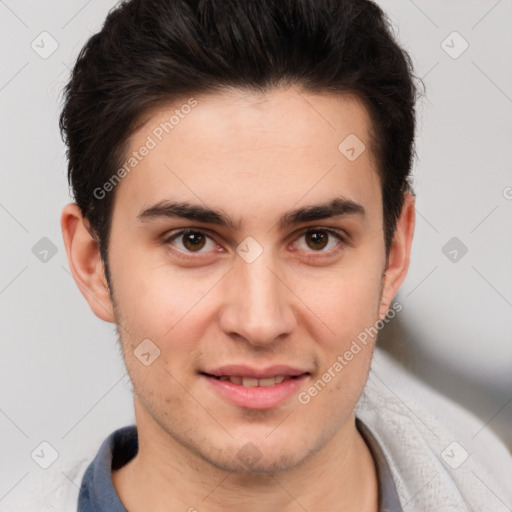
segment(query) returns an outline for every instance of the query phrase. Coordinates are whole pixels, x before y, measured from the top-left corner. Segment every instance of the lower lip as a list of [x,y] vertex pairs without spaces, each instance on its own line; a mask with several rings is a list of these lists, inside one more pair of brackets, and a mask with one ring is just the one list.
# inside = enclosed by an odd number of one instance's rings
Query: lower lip
[[266,387],[249,387],[235,384],[229,381],[223,381],[203,374],[202,376],[221,396],[240,408],[253,409],[269,409],[274,408],[280,405],[292,396],[297,394],[300,388],[309,376],[308,374],[304,374],[295,378],[286,380],[278,384]]

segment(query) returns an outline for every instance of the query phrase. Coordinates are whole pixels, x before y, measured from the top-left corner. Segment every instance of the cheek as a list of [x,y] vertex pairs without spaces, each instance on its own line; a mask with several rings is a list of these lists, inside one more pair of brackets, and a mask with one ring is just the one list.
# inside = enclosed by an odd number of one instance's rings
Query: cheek
[[119,321],[124,323],[132,338],[148,338],[162,341],[169,338],[171,332],[179,330],[181,324],[187,322],[191,312],[201,303],[215,282],[213,274],[199,273],[192,275],[190,271],[177,269],[161,261],[152,263],[149,255],[133,256],[126,258],[121,258],[117,261],[116,272],[113,276],[114,287],[116,302],[119,307]]
[[319,278],[305,277],[300,277],[296,280],[295,287],[297,294],[311,311],[313,316],[317,318],[316,324],[320,330],[316,332],[315,338],[323,339],[332,349],[341,350],[354,339],[366,328],[372,325],[378,320],[381,285],[381,279],[380,268],[376,262],[365,261],[361,256],[358,263],[354,265],[347,263]]
[[[197,366],[195,359],[201,355],[200,347],[208,324],[212,322],[209,292],[218,280],[217,276],[209,274],[191,276],[168,265],[160,263],[156,265],[143,264],[143,259],[136,259],[133,254],[128,258],[117,260],[116,275],[112,275],[117,306],[116,310],[122,342],[125,363],[140,397],[148,405],[158,402],[162,405],[164,399],[178,402],[172,404],[178,408],[181,404],[183,390],[174,377],[187,387],[189,376],[185,375],[183,370]],[[143,352],[138,347],[148,339],[156,345],[156,349],[150,346],[157,356],[149,366],[144,366],[136,356]],[[160,389],[158,396],[151,396],[154,389]],[[151,260],[146,257],[146,262]]]
[[371,329],[377,319],[378,288],[369,288],[365,294],[357,287],[357,295],[350,292],[351,288],[347,286],[347,291],[334,300],[322,310],[322,317],[334,332],[322,337],[316,336],[317,347],[320,351],[319,358],[320,362],[318,371],[308,388],[298,398],[301,405],[306,403],[311,415],[328,419],[337,425],[342,424],[351,414],[360,396],[366,382],[376,340],[376,332]]
[[365,384],[375,344],[377,331],[373,328],[378,320],[380,288],[381,283],[380,262],[369,252],[367,256],[360,254],[341,268],[313,286],[303,286],[301,293],[308,298],[308,304],[320,320],[315,322],[317,329],[311,333],[317,344],[320,354],[321,365],[312,385],[302,397],[304,401],[311,400],[311,410],[320,415],[336,416],[339,421],[344,420],[355,405]]

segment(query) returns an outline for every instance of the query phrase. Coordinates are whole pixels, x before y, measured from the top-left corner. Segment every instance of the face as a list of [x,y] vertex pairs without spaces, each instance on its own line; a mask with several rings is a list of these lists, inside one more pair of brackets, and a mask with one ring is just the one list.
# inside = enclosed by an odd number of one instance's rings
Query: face
[[[289,88],[260,95],[233,90],[197,98],[191,110],[178,103],[151,113],[131,139],[127,158],[137,150],[140,160],[116,187],[109,253],[113,306],[127,368],[133,382],[138,425],[161,439],[167,439],[217,467],[231,471],[267,472],[287,470],[320,451],[347,428],[367,377],[375,339],[354,348],[353,341],[386,314],[398,283],[388,284],[382,274],[386,271],[381,190],[369,133],[370,121],[364,106],[353,97],[305,94]],[[353,152],[337,148],[352,133],[366,147],[355,160]],[[183,114],[168,134],[161,129],[177,109]],[[142,157],[139,150],[151,137],[155,145]]]

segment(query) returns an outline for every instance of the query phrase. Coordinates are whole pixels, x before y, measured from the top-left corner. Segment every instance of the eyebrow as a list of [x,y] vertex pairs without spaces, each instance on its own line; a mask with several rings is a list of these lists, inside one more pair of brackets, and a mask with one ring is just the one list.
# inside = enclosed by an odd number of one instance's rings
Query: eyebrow
[[[240,228],[240,222],[223,213],[204,206],[185,202],[173,202],[164,200],[144,210],[138,214],[137,218],[143,222],[165,218],[182,218],[208,224],[212,224],[236,230]],[[319,220],[342,216],[358,216],[363,220],[367,214],[362,205],[343,197],[337,197],[325,203],[302,207],[285,213],[277,223],[280,229],[302,223]]]

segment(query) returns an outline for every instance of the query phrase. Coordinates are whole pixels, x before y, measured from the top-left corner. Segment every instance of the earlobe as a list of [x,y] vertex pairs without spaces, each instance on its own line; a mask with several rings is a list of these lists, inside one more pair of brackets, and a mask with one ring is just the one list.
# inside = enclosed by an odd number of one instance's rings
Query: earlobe
[[415,196],[408,192],[404,197],[404,201],[401,213],[397,223],[393,240],[390,250],[383,280],[379,318],[381,319],[385,317],[390,307],[391,302],[396,295],[406,277],[410,261],[410,255],[414,233],[415,223]]
[[115,318],[109,290],[105,274],[104,266],[100,256],[99,247],[87,228],[86,222],[76,204],[72,203],[64,207],[61,216],[61,227],[70,270],[78,287],[96,316],[108,322],[114,322]]

